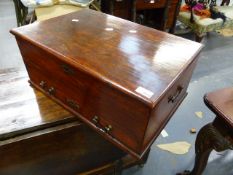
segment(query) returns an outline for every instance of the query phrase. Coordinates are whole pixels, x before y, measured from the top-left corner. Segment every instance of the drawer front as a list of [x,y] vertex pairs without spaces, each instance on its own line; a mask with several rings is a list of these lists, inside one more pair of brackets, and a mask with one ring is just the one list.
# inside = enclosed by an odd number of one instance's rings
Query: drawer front
[[[89,84],[91,84],[92,79],[82,72],[67,64],[55,58],[55,56],[48,53],[41,49],[30,44],[24,43],[19,42],[19,44],[24,61],[28,68],[29,75],[33,73],[37,75],[31,75],[30,78],[32,81],[38,85],[40,85],[41,81],[43,82],[47,92],[50,88],[48,86],[52,87],[56,87],[55,91],[60,91],[63,100],[62,100],[65,104],[69,104],[69,105],[74,107],[76,102],[78,106],[81,106],[83,102],[88,91]],[[43,79],[39,77],[43,75]]]
[[75,94],[73,93],[78,91],[76,90],[80,90],[75,88],[77,87],[68,86],[64,86],[67,84],[63,83],[58,83],[55,81],[49,78],[46,74],[42,73],[42,70],[38,67],[32,64],[28,64],[27,62],[26,67],[27,69],[29,74],[30,80],[33,84],[34,85],[40,88],[43,92],[49,96],[59,100],[59,101],[73,110],[77,111],[78,113],[81,109],[83,104],[84,96],[73,95]]
[[166,5],[166,0],[137,0],[136,5],[136,9],[139,10],[143,10],[157,8],[164,8]]
[[87,88],[91,83],[91,78],[82,72],[71,66],[58,59],[53,55],[29,43],[22,42],[18,42],[21,49],[20,48],[25,64],[28,64],[36,66],[38,66],[36,67],[42,71],[40,72],[44,74],[51,80],[62,86],[68,87],[75,86],[76,88],[75,94],[77,94],[77,96],[83,96],[84,92],[86,92]]

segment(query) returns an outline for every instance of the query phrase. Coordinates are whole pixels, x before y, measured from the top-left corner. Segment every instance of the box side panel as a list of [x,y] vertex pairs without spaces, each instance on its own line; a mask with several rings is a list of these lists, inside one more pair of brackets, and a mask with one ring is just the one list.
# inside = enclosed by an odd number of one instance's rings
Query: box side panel
[[187,94],[187,90],[192,74],[197,62],[197,58],[195,58],[191,64],[181,73],[174,84],[169,88],[167,93],[166,94],[160,101],[152,111],[148,125],[143,145],[144,149],[152,144],[153,142],[158,136],[167,123],[168,122]]

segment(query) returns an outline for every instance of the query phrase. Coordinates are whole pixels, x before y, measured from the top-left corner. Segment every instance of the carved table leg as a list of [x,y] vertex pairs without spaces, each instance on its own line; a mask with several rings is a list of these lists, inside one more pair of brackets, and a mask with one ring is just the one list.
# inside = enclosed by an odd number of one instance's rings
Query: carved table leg
[[212,123],[205,125],[199,132],[196,139],[195,148],[196,157],[195,160],[195,164],[193,169],[191,172],[187,171],[177,174],[180,175],[201,175],[205,168],[207,164],[208,160],[210,154],[213,149],[219,152],[222,151],[233,148],[232,147],[232,143],[224,137],[221,134],[212,124]]

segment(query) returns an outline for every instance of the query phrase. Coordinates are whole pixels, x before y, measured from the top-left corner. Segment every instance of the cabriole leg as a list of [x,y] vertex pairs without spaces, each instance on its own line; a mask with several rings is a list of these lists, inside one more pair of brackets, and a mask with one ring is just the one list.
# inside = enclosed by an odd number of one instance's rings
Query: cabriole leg
[[212,123],[205,125],[199,132],[196,139],[195,148],[196,157],[195,160],[195,164],[193,169],[191,172],[187,171],[177,174],[180,175],[201,175],[205,168],[207,164],[208,160],[210,154],[213,149],[219,152],[222,151],[233,148],[232,147],[232,143],[224,137],[221,134],[212,124]]

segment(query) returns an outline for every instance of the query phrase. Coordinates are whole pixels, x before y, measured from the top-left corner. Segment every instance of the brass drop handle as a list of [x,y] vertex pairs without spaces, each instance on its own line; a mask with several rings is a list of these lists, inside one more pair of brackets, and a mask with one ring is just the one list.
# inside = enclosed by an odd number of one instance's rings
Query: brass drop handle
[[108,125],[104,127],[104,131],[107,133],[108,133],[112,130],[112,126],[110,125]]
[[46,86],[46,85],[45,81],[41,81],[39,85],[44,89]]
[[74,100],[70,99],[66,99],[66,101],[70,107],[76,110],[80,109],[79,108],[79,106]]
[[100,121],[99,117],[98,116],[94,116],[92,119],[92,121],[96,126],[99,130],[105,133],[109,134],[109,133],[112,129],[112,125],[108,125],[104,127],[105,126],[101,125],[99,121]]
[[49,95],[54,95],[55,93],[55,88],[54,87],[50,87],[48,90]]
[[98,116],[94,116],[93,120],[92,118],[93,123],[98,124],[99,122],[99,117]]
[[172,96],[171,95],[168,99],[168,103],[172,102],[172,103],[176,102],[177,99],[181,93],[183,89],[183,87],[182,86],[178,86],[176,93]]

